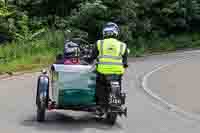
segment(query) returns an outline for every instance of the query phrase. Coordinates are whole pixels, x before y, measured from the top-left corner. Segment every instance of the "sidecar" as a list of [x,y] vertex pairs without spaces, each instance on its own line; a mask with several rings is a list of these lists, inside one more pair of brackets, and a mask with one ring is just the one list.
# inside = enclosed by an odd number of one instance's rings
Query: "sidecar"
[[86,65],[69,65],[57,64],[53,64],[49,73],[48,75],[46,71],[45,71],[38,77],[37,94],[36,98],[37,112],[38,121],[44,121],[45,115],[45,111],[46,109],[50,110],[54,109],[86,111],[94,111],[94,108],[96,104],[95,99],[95,95],[96,75],[93,71],[93,70],[92,66]]
[[83,110],[83,111],[89,107],[96,105],[95,100],[95,91],[96,79],[96,75],[93,71],[93,67],[89,65],[66,65],[54,64],[51,69],[51,73],[52,79],[51,77],[52,82],[51,86],[52,94],[52,99],[56,104],[56,108],[61,109],[74,109]]

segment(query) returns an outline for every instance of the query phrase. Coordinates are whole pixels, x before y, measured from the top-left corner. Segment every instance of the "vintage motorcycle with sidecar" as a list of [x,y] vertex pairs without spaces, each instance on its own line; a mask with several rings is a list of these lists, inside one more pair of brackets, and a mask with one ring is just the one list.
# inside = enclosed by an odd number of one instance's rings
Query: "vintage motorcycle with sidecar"
[[[56,63],[52,64],[49,71],[43,70],[38,78],[37,85],[36,99],[37,113],[37,121],[41,122],[45,121],[45,117],[46,111],[55,110],[64,110],[81,111],[90,112],[94,114],[98,117],[102,118],[109,124],[114,125],[116,121],[118,116],[127,116],[127,109],[125,105],[126,94],[124,93],[117,75],[110,75],[106,77],[106,83],[104,83],[109,91],[108,97],[109,101],[108,106],[105,108],[100,106],[96,104],[95,90],[96,86],[96,81],[95,64],[90,64],[89,60],[91,52],[81,52],[81,60],[84,60],[82,64],[71,65],[67,65],[59,63],[59,64]],[[91,51],[91,48],[87,42],[87,41],[80,39],[74,39],[73,42],[79,44],[81,51]],[[89,47],[84,47],[87,45]]]

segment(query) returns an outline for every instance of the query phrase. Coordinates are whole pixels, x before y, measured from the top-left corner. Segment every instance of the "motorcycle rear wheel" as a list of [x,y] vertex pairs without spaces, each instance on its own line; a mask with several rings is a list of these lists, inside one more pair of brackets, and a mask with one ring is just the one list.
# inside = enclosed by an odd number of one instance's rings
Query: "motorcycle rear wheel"
[[110,125],[114,125],[116,123],[117,119],[117,114],[115,113],[108,113],[106,116],[106,123]]

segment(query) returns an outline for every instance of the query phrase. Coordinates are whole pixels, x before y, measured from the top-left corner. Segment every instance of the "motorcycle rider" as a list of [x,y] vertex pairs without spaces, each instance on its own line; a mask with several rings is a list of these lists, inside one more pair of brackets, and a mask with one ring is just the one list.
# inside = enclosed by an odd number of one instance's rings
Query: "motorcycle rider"
[[108,103],[108,98],[107,98],[109,93],[105,85],[106,77],[108,75],[118,75],[120,83],[121,83],[121,79],[125,71],[125,68],[129,67],[128,66],[127,61],[128,53],[128,49],[126,44],[118,40],[120,30],[116,23],[110,22],[104,26],[103,31],[103,40],[98,40],[96,45],[93,51],[93,55],[92,59],[96,59],[97,61],[96,70],[97,74],[96,85],[96,100],[97,104],[105,107]]
[[79,45],[71,41],[70,41],[66,43],[65,42],[64,51],[64,57],[65,61],[64,59],[64,64],[72,64],[70,65],[75,64],[80,64],[80,50]]
[[62,55],[60,55],[58,56],[56,61],[56,65],[57,64],[73,65],[80,64],[81,60],[80,62],[80,50],[79,45],[71,41],[66,41],[64,45],[63,57]]

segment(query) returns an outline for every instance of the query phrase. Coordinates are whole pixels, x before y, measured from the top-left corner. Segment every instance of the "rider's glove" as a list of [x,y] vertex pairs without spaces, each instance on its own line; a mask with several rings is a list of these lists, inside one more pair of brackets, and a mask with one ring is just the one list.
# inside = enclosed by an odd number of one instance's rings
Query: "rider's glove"
[[128,64],[124,64],[124,68],[128,68]]

